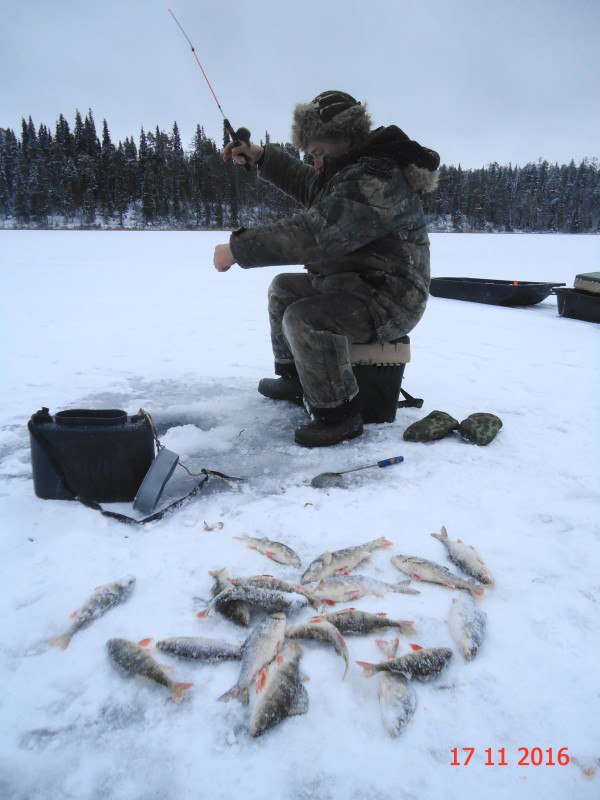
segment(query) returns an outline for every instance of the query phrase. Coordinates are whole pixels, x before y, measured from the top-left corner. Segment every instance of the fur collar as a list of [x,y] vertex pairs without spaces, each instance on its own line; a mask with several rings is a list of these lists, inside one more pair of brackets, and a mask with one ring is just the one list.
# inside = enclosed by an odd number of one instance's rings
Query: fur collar
[[438,176],[436,171],[439,166],[440,158],[436,152],[412,140],[397,126],[389,126],[376,129],[364,140],[339,157],[329,157],[325,159],[324,179],[328,180],[343,167],[359,162],[370,172],[381,177],[390,177],[394,168],[401,168],[413,190],[419,193],[433,192],[437,186]]

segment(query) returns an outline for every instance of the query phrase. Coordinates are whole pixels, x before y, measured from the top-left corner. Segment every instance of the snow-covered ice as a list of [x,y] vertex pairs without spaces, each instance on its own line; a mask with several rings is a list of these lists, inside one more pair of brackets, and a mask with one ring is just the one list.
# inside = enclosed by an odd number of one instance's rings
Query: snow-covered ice
[[[558,317],[554,296],[533,308],[509,309],[431,298],[424,319],[411,335],[412,357],[403,386],[426,401],[422,409],[400,410],[394,424],[369,425],[360,439],[324,450],[305,450],[293,444],[293,428],[304,420],[303,410],[258,396],[256,381],[272,372],[265,297],[268,283],[280,269],[214,271],[211,250],[227,236],[221,233],[0,232],[0,264],[3,355],[0,430],[0,631],[0,797],[10,800],[179,800],[234,797],[303,800],[482,797],[491,798],[597,798],[600,778],[583,775],[600,767],[599,656],[600,612],[600,327]],[[387,536],[395,547],[377,552],[360,572],[390,582],[402,580],[389,555],[419,555],[454,568],[431,533],[442,527],[480,550],[497,582],[480,603],[487,616],[487,636],[473,662],[464,661],[457,650],[447,672],[429,684],[415,684],[419,707],[404,733],[393,741],[385,731],[377,699],[379,676],[367,680],[354,662],[380,660],[375,636],[347,637],[352,669],[342,683],[343,664],[330,647],[303,642],[310,707],[307,715],[292,717],[256,741],[247,736],[248,709],[216,699],[236,682],[240,664],[202,665],[159,654],[157,660],[173,665],[172,678],[196,683],[180,706],[164,690],[122,678],[106,658],[107,639],[203,635],[239,642],[245,633],[213,612],[202,622],[194,614],[210,594],[210,571],[226,566],[233,577],[266,572],[297,580],[298,571],[274,563],[232,537],[243,533],[283,541],[300,554],[304,569],[317,554]],[[237,489],[212,479],[202,493],[174,514],[147,526],[124,526],[76,503],[38,500],[33,493],[26,421],[42,405],[55,411],[74,407],[122,408],[132,415],[142,406],[153,415],[162,441],[193,469],[205,467],[248,479]],[[600,237],[586,236],[432,234],[433,274],[572,282],[575,274],[600,268]],[[350,605],[414,621],[420,646],[455,646],[447,622],[454,591],[423,583],[418,596],[369,597]],[[435,408],[460,419],[477,410],[499,415],[505,424],[491,446],[479,448],[452,436],[430,445],[403,442],[402,431]],[[47,646],[94,588],[131,573],[138,579],[131,598],[77,634],[65,652]],[[404,455],[404,464],[347,475],[344,489],[314,490],[309,481],[320,472],[361,466],[392,455]],[[180,470],[167,487],[164,503],[186,493],[192,480]],[[548,749],[566,748],[579,764],[547,766]],[[519,765],[520,748],[542,748],[544,766]],[[476,748],[468,766],[452,766],[452,748]],[[487,748],[504,749],[507,766],[485,766]]]

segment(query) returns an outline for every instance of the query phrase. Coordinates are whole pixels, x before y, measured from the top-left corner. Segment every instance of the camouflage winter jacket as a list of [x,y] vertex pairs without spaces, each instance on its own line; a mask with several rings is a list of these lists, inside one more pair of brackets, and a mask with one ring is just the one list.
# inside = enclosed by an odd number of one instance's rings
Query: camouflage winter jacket
[[[409,140],[397,127],[376,129],[362,145],[339,158],[327,160],[322,172],[290,156],[274,145],[266,145],[259,175],[299,202],[306,210],[290,219],[235,231],[229,239],[233,255],[239,265],[245,268],[280,265],[303,264],[313,277],[313,286],[318,292],[347,291],[364,298],[373,317],[379,341],[386,341],[404,335],[416,325],[425,310],[430,280],[429,241],[420,193],[434,190],[437,179],[435,171],[439,162],[437,154]],[[414,157],[415,147],[421,150],[425,158]],[[417,165],[427,162],[429,169]]]

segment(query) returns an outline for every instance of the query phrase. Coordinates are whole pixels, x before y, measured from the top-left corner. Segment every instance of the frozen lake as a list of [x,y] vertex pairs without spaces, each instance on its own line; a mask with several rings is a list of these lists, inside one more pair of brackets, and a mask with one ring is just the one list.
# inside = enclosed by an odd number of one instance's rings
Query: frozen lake
[[[0,684],[0,796],[9,800],[195,800],[200,797],[299,800],[377,800],[469,797],[504,798],[597,798],[600,740],[598,701],[600,517],[600,326],[559,317],[554,296],[531,308],[509,309],[434,298],[411,337],[412,357],[402,385],[426,401],[422,409],[400,410],[394,424],[369,425],[360,439],[320,451],[303,450],[293,443],[293,428],[304,420],[301,408],[271,402],[256,393],[257,381],[273,372],[265,301],[268,284],[282,267],[217,273],[212,266],[213,245],[228,240],[225,233],[0,231],[0,300],[3,350],[0,407],[0,512],[4,523],[0,546]],[[248,634],[215,613],[202,622],[194,615],[212,588],[208,571],[226,567],[232,577],[268,572],[295,581],[299,571],[271,562],[232,537],[245,534],[283,541],[300,555],[304,569],[319,554],[387,536],[395,547],[377,553],[359,572],[391,583],[401,579],[389,555],[418,555],[452,568],[441,545],[429,535],[443,526],[483,554],[497,582],[479,604],[487,616],[487,636],[475,660],[466,663],[456,648],[446,623],[455,591],[421,582],[418,596],[367,597],[352,604],[364,610],[415,621],[415,638],[401,637],[400,652],[407,652],[409,640],[425,647],[455,647],[451,664],[439,679],[416,686],[419,707],[399,739],[388,737],[378,705],[379,676],[367,680],[355,661],[379,661],[374,635],[347,638],[351,669],[342,683],[343,662],[326,644],[303,642],[302,668],[310,701],[307,715],[291,717],[258,740],[248,735],[248,710],[240,704],[216,702],[237,680],[239,664],[196,664],[157,654],[157,661],[173,665],[173,679],[196,684],[179,706],[161,688],[128,680],[115,671],[106,654],[106,640],[204,636],[239,642]],[[76,503],[38,500],[33,493],[26,422],[42,405],[54,412],[75,407],[147,409],[157,424],[162,441],[192,467],[215,469],[248,479],[238,490],[211,481],[203,493],[174,514],[148,526],[124,526]],[[600,236],[432,234],[432,274],[573,283],[576,273],[600,270]],[[436,408],[461,420],[474,411],[495,412],[505,425],[490,447],[469,446],[456,435],[429,445],[403,442],[403,430]],[[65,652],[46,646],[96,587],[131,573],[137,578],[132,597],[77,634]],[[368,464],[391,455],[405,455],[401,466],[355,473],[344,489],[314,490],[308,484],[316,473]],[[165,499],[175,499],[192,485],[181,473],[169,483]],[[469,765],[452,767],[454,747],[462,763],[474,747]],[[552,765],[563,747],[572,761]],[[497,767],[502,747],[508,765]]]

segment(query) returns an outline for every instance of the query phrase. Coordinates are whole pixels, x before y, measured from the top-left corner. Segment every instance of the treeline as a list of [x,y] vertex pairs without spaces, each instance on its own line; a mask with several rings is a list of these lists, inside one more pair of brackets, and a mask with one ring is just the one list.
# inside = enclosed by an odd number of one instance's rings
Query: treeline
[[[10,129],[0,128],[0,227],[89,227],[222,229],[270,221],[293,214],[298,208],[294,202],[257,177],[255,170],[248,172],[223,161],[220,149],[199,124],[190,148],[184,149],[176,122],[168,134],[157,127],[153,132],[141,130],[137,144],[132,136],[113,144],[106,120],[98,137],[91,109],[83,120],[77,111],[73,130],[61,114],[53,132],[43,124],[36,128],[31,118],[23,120],[19,137]],[[600,171],[596,161],[558,166],[541,160],[536,164],[503,167],[495,163],[477,171],[442,165],[438,191],[424,200],[431,230],[554,232],[598,232],[600,228]],[[291,144],[280,145],[291,155],[302,156]],[[267,132],[261,144],[270,141]]]

